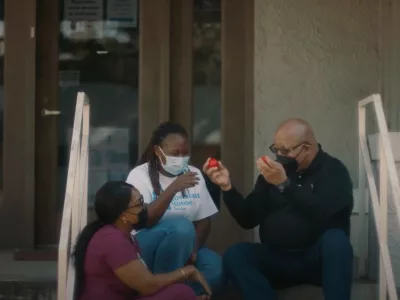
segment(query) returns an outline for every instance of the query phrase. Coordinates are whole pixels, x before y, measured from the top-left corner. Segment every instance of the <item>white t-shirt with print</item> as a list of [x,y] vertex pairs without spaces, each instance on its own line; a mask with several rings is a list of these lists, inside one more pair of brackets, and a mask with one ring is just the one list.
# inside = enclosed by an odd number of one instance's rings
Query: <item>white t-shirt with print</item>
[[[175,195],[163,217],[177,216],[177,215],[186,217],[191,221],[198,221],[216,214],[218,210],[207,189],[205,181],[200,170],[192,166],[188,166],[191,172],[196,172],[200,179],[198,184],[192,188],[186,189],[185,198],[180,191]],[[126,182],[134,186],[142,195],[145,203],[150,203],[156,199],[156,195],[151,183],[148,171],[148,164],[146,163],[133,169],[129,174]],[[160,178],[159,179],[162,190],[165,190],[177,177],[167,177],[160,173],[159,174]]]

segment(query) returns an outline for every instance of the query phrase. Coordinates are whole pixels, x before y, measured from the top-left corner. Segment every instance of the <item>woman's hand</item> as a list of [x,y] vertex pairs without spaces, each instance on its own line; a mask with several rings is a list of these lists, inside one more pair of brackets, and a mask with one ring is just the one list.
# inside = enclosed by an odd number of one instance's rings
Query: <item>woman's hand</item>
[[212,293],[211,289],[203,276],[198,270],[197,268],[192,265],[187,265],[189,266],[186,266],[182,269],[185,274],[187,279],[193,281],[200,283],[201,285],[204,289],[207,295],[204,296],[207,297],[211,297]]
[[172,189],[175,193],[186,189],[191,188],[198,184],[200,179],[197,173],[193,172],[187,172],[179,176],[172,182],[168,188]]

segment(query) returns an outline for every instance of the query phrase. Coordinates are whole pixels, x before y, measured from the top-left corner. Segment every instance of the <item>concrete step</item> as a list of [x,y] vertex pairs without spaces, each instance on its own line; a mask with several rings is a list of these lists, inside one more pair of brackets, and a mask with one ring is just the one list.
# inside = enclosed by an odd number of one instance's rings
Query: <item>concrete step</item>
[[[29,282],[0,282],[0,300],[56,300],[56,286],[55,282],[39,282],[35,283]],[[285,290],[277,291],[278,297],[279,300],[324,300],[321,288],[310,286],[297,286]],[[355,282],[353,286],[352,300],[377,300],[377,288],[376,284],[368,283],[361,283]],[[227,291],[222,295],[218,297],[214,297],[213,300],[242,300],[238,293],[232,290],[233,291]]]
[[[279,300],[325,300],[321,288],[312,286],[297,286],[282,291],[278,291]],[[353,283],[351,300],[378,300],[377,291],[377,285],[373,283],[363,282],[357,282],[357,281]]]
[[56,282],[46,282],[0,282],[0,299],[3,300],[57,300],[56,289]]
[[56,278],[57,266],[55,262],[49,261],[14,261],[12,252],[2,252],[0,255],[0,300],[56,300]]
[[[304,286],[297,286],[283,290],[278,290],[277,295],[279,300],[324,300],[322,289],[318,287],[312,286],[302,285]],[[352,288],[352,300],[378,300],[377,291],[377,285],[373,283],[359,281],[355,281]],[[227,291],[214,300],[242,300],[241,296],[239,296],[237,291],[232,289],[233,290]]]
[[[50,262],[14,261],[11,253],[0,253],[0,300],[56,300],[56,262]],[[278,291],[279,300],[324,300],[321,288],[310,286],[298,286],[286,290]],[[366,281],[355,280],[353,286],[352,300],[377,300],[377,288],[376,284]],[[229,290],[219,297],[213,297],[217,300],[240,300],[241,298],[237,291]]]

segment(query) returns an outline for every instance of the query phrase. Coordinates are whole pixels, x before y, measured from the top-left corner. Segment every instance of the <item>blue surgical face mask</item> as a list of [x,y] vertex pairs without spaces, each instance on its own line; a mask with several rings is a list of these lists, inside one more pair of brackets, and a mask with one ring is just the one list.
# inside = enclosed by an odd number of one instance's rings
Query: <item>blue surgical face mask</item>
[[166,161],[165,165],[160,158],[160,161],[164,170],[170,174],[176,176],[180,174],[181,174],[188,169],[188,164],[190,157],[191,156],[169,156],[165,155],[165,154],[161,148],[159,148],[160,150],[163,154],[166,160]]

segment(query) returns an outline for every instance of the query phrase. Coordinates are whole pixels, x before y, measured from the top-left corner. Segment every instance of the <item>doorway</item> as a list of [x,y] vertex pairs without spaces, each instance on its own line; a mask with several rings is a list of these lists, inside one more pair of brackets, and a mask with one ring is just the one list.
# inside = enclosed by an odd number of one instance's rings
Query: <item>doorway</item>
[[[206,157],[216,155],[220,149],[222,159],[227,166],[238,189],[244,192],[252,188],[254,175],[253,128],[254,24],[254,0],[220,0],[221,27],[220,31],[221,89],[220,110],[220,129],[214,128],[197,140],[193,129],[198,117],[192,117],[196,104],[202,109],[202,101],[210,99],[193,96],[194,74],[193,26],[198,0],[108,0],[89,1],[94,5],[87,8],[80,5],[85,0],[28,0],[23,11],[17,1],[5,0],[5,34],[7,38],[4,60],[4,86],[3,201],[0,210],[0,235],[2,247],[32,250],[36,247],[57,244],[62,204],[64,200],[65,176],[69,150],[69,138],[76,91],[83,88],[92,100],[92,125],[99,127],[100,132],[92,143],[99,142],[102,153],[106,153],[101,133],[119,128],[120,138],[113,139],[117,149],[106,161],[112,160],[114,169],[109,172],[109,165],[98,166],[95,178],[122,176],[119,172],[130,168],[136,161],[137,153],[144,149],[154,128],[161,122],[169,119],[183,124],[194,139],[193,163],[200,167]],[[246,239],[223,206],[214,232],[222,250],[233,242]],[[113,11],[110,3],[137,3],[135,24],[135,8]],[[91,164],[103,162],[96,153],[91,153]],[[202,8],[206,10],[218,0],[204,0]],[[220,130],[220,142],[215,142],[214,129]],[[8,230],[15,227],[15,215],[19,218],[20,227]],[[73,9],[69,8],[67,15],[65,6],[74,2]],[[190,39],[182,39],[189,32]],[[108,17],[111,10],[114,14],[113,18]],[[125,24],[120,27],[115,21]],[[89,19],[97,22],[84,22]]]
[[[253,7],[243,0],[125,0],[95,0],[88,6],[72,0],[37,0],[35,128],[35,246],[57,245],[63,204],[71,133],[77,91],[86,91],[91,101],[91,117],[89,177],[89,219],[92,211],[91,206],[95,192],[102,183],[111,179],[124,180],[140,153],[148,143],[151,133],[160,122],[167,120],[178,122],[185,126],[192,138],[192,163],[200,168],[208,156],[222,156],[240,190],[252,185],[252,131],[251,118],[247,114],[252,111],[251,91],[245,88],[252,85],[252,51],[245,51],[245,41],[251,27],[251,19],[244,19],[245,27],[236,22],[242,14],[251,14]],[[248,234],[243,234],[222,205],[220,215],[217,219],[210,243],[221,252],[233,241],[247,239]],[[233,65],[223,64],[223,60],[235,62],[234,67],[241,72],[232,71]],[[128,4],[124,9],[111,5],[118,2]],[[214,194],[219,198],[219,188]],[[237,126],[235,132],[228,129]],[[223,47],[228,44],[236,47]]]
[[137,0],[117,1],[110,0],[92,1],[90,5],[83,1],[59,0],[37,0],[36,86],[36,107],[35,150],[36,154],[35,169],[35,242],[36,246],[45,246],[57,244],[63,205],[73,122],[77,91],[85,91],[91,102],[91,118],[89,176],[89,212],[91,209],[95,192],[106,180],[125,180],[128,171],[137,160],[138,138],[138,102],[139,48],[138,4]]
[[[123,180],[138,158],[139,142],[142,148],[146,145],[151,132],[164,116],[184,125],[193,139],[193,164],[200,168],[205,159],[210,156],[218,157],[220,152],[221,70],[221,0],[180,0],[156,1],[170,9],[168,19],[164,10],[155,9],[150,0],[146,0],[141,8],[137,0],[118,1],[110,0],[98,0],[89,5],[69,0],[37,0],[36,80],[35,171],[35,246],[44,246],[57,244],[63,205],[72,126],[77,92],[84,91],[88,94],[91,104],[90,160],[89,165],[89,219],[95,191],[107,180]],[[183,54],[173,39],[165,40],[170,32],[182,41],[181,47],[186,47],[187,60],[178,62],[172,57]],[[150,40],[139,36],[139,10],[143,10],[142,28],[146,36],[156,31],[157,37]],[[178,95],[188,91],[187,97],[175,97],[172,92],[175,87]],[[170,88],[165,88],[167,73],[171,74]],[[187,78],[184,84],[175,78],[177,73]],[[159,86],[154,87],[153,72],[157,73]],[[128,5],[121,8],[112,5],[124,2]],[[139,89],[139,64],[141,68],[141,80]],[[162,59],[169,53],[171,61]],[[160,110],[160,115],[155,117],[154,110]],[[178,17],[186,23],[177,24]],[[156,18],[158,23],[152,22],[150,18]],[[182,74],[182,68],[190,73]],[[158,47],[157,42],[167,47]],[[140,109],[139,113],[139,101],[143,101]],[[174,66],[180,69],[174,73]],[[140,141],[139,134],[145,135]],[[220,198],[217,190],[215,198]],[[172,27],[165,26],[167,21]],[[139,124],[139,115],[143,123]],[[145,49],[141,56],[140,49]]]

